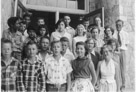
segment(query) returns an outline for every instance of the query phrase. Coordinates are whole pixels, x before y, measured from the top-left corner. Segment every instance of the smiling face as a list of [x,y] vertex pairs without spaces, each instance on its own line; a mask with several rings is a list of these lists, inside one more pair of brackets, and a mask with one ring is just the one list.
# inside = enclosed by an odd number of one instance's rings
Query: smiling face
[[40,35],[43,36],[45,35],[46,31],[46,29],[45,28],[41,28],[40,31]]
[[31,44],[27,46],[27,53],[28,57],[33,58],[31,57],[35,57],[38,51],[36,44]]
[[80,26],[77,28],[77,32],[78,36],[83,36],[84,28]]
[[103,55],[104,59],[110,59],[112,54],[112,52],[110,50],[110,46],[105,46],[107,47],[104,47],[103,51]]
[[106,31],[106,36],[108,37],[112,37],[112,32],[110,28],[107,28]]
[[55,43],[54,43],[52,47],[53,54],[56,56],[60,55],[60,54],[62,50],[61,43],[59,42]]
[[1,52],[4,57],[10,56],[12,52],[12,48],[11,43],[3,43],[1,47],[1,49],[2,47]]
[[88,50],[93,50],[94,46],[94,44],[95,44],[93,40],[89,40],[86,45],[87,45]]
[[39,25],[37,26],[44,25],[45,25],[45,23],[44,19],[39,19],[37,24]]
[[49,46],[49,40],[45,38],[44,37],[41,41],[41,49],[44,51],[48,50]]
[[79,58],[80,57],[81,58],[85,56],[85,49],[84,45],[77,45],[76,50],[76,52]]

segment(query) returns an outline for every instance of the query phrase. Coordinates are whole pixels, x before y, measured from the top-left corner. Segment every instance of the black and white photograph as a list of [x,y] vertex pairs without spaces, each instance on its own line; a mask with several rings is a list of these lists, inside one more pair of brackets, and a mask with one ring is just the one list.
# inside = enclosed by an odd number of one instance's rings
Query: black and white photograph
[[0,58],[1,60],[0,64],[1,73],[0,84],[1,88],[0,92],[135,92],[135,82],[136,84],[135,77],[136,73],[135,68],[136,62],[135,58],[136,54],[135,47],[136,37],[135,39],[136,23],[135,25],[136,19],[135,0],[0,0],[1,6],[0,13],[1,11],[0,28],[1,46],[0,50],[1,54]]

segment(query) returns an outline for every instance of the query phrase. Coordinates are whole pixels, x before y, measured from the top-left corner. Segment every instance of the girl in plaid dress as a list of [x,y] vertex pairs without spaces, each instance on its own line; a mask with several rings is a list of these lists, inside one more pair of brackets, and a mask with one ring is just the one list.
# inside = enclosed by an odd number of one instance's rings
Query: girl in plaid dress
[[19,68],[18,72],[17,83],[17,91],[20,92],[45,92],[45,76],[43,70],[44,72],[43,68],[43,64],[42,61],[38,59],[37,55],[36,55],[38,51],[36,43],[32,41],[30,41],[27,45],[27,57],[22,63]]

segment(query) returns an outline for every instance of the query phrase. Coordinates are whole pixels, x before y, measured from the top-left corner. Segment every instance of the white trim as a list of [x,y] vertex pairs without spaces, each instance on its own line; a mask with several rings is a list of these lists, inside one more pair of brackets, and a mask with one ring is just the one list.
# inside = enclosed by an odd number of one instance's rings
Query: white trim
[[59,11],[56,11],[55,18],[55,22],[56,24],[59,19]]
[[17,10],[18,4],[18,0],[15,0],[14,12],[14,17],[18,16],[17,15]]
[[85,14],[89,13],[89,11],[83,10],[70,9],[66,8],[52,7],[48,6],[44,6],[32,5],[28,5],[28,3],[25,7],[28,9],[31,9],[39,11],[45,11],[54,12],[59,11],[60,13],[64,13],[77,14]]

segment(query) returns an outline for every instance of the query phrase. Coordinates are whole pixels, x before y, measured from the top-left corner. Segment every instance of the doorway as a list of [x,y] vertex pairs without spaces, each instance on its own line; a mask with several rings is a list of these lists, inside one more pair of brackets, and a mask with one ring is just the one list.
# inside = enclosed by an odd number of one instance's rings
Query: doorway
[[[39,17],[43,17],[45,21],[45,23],[47,26],[50,34],[55,31],[55,12],[50,12],[40,11],[30,10],[29,12],[33,13],[32,14],[31,21],[32,19],[32,25],[35,25],[37,21],[38,16]],[[79,20],[79,19],[81,15],[73,14],[67,14],[71,17],[71,21],[70,26],[74,28],[75,30],[76,28],[76,26],[82,22]],[[59,18],[63,18],[66,13],[59,13]]]

